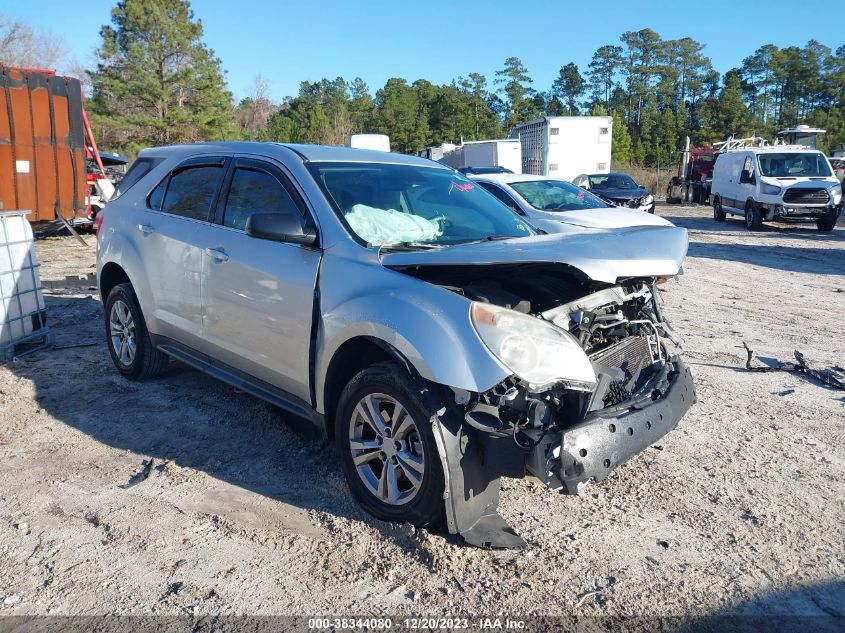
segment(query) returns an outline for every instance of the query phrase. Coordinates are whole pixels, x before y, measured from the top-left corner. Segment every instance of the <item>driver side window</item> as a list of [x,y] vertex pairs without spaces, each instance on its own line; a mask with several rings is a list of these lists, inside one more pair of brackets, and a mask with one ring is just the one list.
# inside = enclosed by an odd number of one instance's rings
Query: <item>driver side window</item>
[[230,186],[222,221],[224,226],[241,230],[245,229],[247,218],[254,213],[286,213],[301,218],[302,214],[299,208],[287,190],[275,176],[263,171],[241,167],[237,167],[234,172]]

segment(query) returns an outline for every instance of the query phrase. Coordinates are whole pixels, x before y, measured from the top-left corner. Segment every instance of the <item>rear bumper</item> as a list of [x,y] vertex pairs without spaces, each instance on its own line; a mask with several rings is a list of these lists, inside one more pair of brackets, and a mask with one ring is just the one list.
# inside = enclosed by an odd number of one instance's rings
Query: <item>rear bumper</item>
[[652,384],[650,391],[652,398],[657,394],[657,399],[634,399],[611,408],[594,412],[576,425],[564,431],[561,436],[559,461],[556,475],[557,481],[547,481],[554,487],[558,480],[565,493],[576,494],[583,485],[601,481],[616,468],[647,448],[676,427],[679,421],[697,399],[691,373],[680,358],[676,356],[667,362],[660,375]]

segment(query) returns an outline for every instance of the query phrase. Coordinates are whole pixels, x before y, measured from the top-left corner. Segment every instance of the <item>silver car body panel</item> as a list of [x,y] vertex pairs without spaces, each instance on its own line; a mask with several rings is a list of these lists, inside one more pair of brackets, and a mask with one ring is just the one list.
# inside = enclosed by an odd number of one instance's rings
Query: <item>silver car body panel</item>
[[686,228],[674,227],[633,227],[609,231],[593,231],[586,233],[542,235],[461,245],[435,250],[387,253],[381,259],[386,266],[476,265],[552,262],[570,265],[584,273],[593,280],[614,283],[621,278],[665,276],[677,275],[687,251],[688,241]]
[[511,374],[483,345],[470,321],[470,301],[455,293],[379,265],[375,250],[365,250],[360,248],[356,257],[348,257],[326,251],[320,273],[320,302],[321,318],[318,339],[315,378],[316,398],[320,413],[325,413],[325,382],[328,366],[338,349],[345,343],[357,337],[375,338],[388,344],[408,360],[422,377],[437,383],[469,391],[484,392]]

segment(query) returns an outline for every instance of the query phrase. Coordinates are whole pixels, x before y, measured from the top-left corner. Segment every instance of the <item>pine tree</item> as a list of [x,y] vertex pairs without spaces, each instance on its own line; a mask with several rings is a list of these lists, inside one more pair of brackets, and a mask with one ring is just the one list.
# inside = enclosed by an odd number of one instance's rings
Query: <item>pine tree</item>
[[187,0],[120,0],[111,13],[112,23],[101,29],[102,44],[97,53],[99,60],[96,70],[91,72],[93,94],[92,109],[113,145],[125,147],[230,138],[233,133],[234,121],[231,94],[227,91],[220,60],[202,42],[202,23],[196,19]]
[[510,57],[505,60],[505,64],[502,70],[496,72],[496,83],[502,85],[502,91],[506,98],[506,105],[504,125],[508,128],[536,117],[539,113],[536,103],[529,98],[536,92],[528,86],[532,81],[528,75],[528,71],[519,58],[515,57]]
[[632,152],[631,137],[626,126],[624,121],[618,112],[614,112],[612,116],[612,135],[611,158],[614,165],[621,163],[624,164],[630,163],[632,158]]
[[551,95],[565,105],[566,115],[573,116],[578,114],[577,101],[584,92],[585,86],[584,80],[580,73],[576,64],[571,62],[560,68],[559,75],[554,81],[552,86]]

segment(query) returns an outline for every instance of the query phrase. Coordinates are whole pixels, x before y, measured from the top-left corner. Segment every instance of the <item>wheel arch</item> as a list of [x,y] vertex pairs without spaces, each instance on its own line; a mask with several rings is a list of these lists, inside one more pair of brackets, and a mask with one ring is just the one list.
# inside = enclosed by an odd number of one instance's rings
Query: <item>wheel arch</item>
[[348,383],[357,373],[378,362],[394,361],[404,369],[413,380],[421,380],[420,375],[409,360],[398,350],[384,340],[371,336],[356,336],[346,341],[337,349],[329,362],[322,392],[322,401],[326,435],[331,440],[334,435],[334,415],[341,392]]
[[128,273],[118,264],[112,261],[105,264],[100,272],[98,281],[100,293],[103,304],[107,301],[109,294],[114,287],[122,283],[132,283]]

